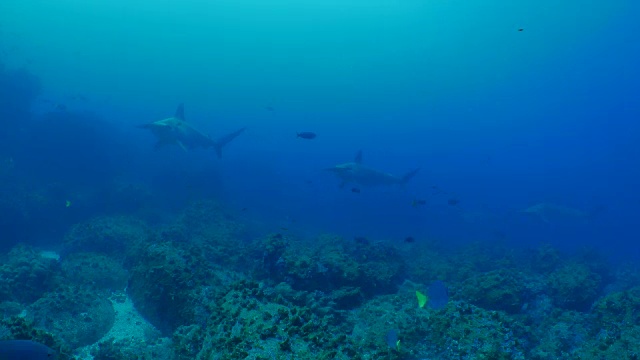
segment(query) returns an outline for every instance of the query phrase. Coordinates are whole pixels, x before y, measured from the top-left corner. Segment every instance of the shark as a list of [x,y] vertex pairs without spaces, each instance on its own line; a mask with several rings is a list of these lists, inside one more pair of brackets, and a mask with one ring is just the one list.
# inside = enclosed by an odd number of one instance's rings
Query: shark
[[401,185],[405,184],[418,173],[419,169],[415,169],[400,177],[395,175],[383,172],[366,166],[362,164],[362,151],[358,151],[353,161],[337,165],[328,169],[327,170],[335,174],[341,181],[341,187],[343,187],[349,183],[354,183],[363,186],[380,186]]
[[186,151],[198,148],[214,148],[218,158],[222,158],[222,149],[230,142],[244,132],[247,128],[241,128],[216,140],[205,134],[194,127],[185,120],[184,111],[184,105],[180,104],[177,108],[174,116],[139,126],[141,128],[149,130],[158,140],[155,147],[158,148],[169,145],[177,145]]
[[601,212],[605,209],[603,207],[599,207],[592,211],[586,211],[579,209],[552,203],[543,202],[531,206],[520,211],[520,212],[534,217],[545,223],[550,223],[554,220],[567,220],[590,221]]

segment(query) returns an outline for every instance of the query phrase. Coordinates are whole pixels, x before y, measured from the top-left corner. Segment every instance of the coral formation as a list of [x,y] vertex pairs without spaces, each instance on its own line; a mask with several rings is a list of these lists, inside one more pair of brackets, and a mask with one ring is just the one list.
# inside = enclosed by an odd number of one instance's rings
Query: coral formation
[[6,255],[7,259],[0,267],[0,301],[15,301],[25,303],[30,303],[40,298],[48,291],[53,290],[56,285],[56,275],[60,272],[60,267],[57,260],[42,256],[40,252],[30,247],[20,245],[15,247]]
[[91,290],[73,285],[59,285],[55,292],[50,292],[29,306],[27,312],[27,317],[44,329],[56,335],[72,348],[89,345],[97,341],[108,332],[114,321],[114,311],[110,301],[102,294]]
[[548,280],[550,290],[555,304],[564,308],[585,311],[589,308],[599,295],[602,288],[601,277],[590,269],[586,264],[571,261],[550,274]]
[[527,297],[525,284],[527,279],[522,273],[515,269],[501,269],[491,271],[473,276],[462,284],[459,296],[478,306],[488,309],[495,310],[502,310],[511,313],[515,313],[519,312],[524,304]]
[[[46,256],[34,248],[19,245],[9,252],[0,268],[0,305],[6,337],[34,338],[69,353],[74,349],[97,359],[273,359],[284,358],[315,359],[527,359],[542,360],[562,358],[573,359],[632,358],[638,351],[637,310],[640,297],[633,266],[613,272],[599,259],[589,255],[566,258],[548,245],[519,254],[495,248],[490,250],[474,244],[456,252],[442,249],[434,243],[410,245],[376,241],[351,241],[329,234],[308,238],[278,232],[246,239],[245,227],[227,215],[219,202],[198,200],[173,220],[152,227],[141,219],[130,216],[99,216],[76,224],[66,233],[62,260]],[[114,304],[131,303],[158,330],[158,334],[135,338],[114,338],[109,331],[115,319]],[[415,291],[423,292],[436,280],[444,281],[450,296],[443,308],[419,307]],[[421,259],[434,260],[429,264],[420,264]]]

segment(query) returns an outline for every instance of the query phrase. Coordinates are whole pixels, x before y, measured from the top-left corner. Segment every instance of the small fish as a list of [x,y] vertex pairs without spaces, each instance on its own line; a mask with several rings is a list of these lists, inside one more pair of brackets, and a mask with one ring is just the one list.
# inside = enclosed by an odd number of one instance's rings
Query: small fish
[[411,236],[409,236],[404,239],[404,242],[409,243],[413,243],[415,242],[415,238]]
[[448,198],[447,204],[450,206],[454,206],[458,205],[460,201],[456,198],[450,198],[449,200]]
[[351,187],[351,192],[354,193],[359,193],[362,191],[358,188],[354,188],[356,187],[352,188]]
[[394,329],[390,329],[385,335],[385,341],[389,348],[394,349],[398,351],[400,350],[400,341],[398,337],[398,330]]
[[271,106],[266,106],[264,107],[265,109],[266,110],[270,112],[275,112],[275,108]]
[[318,136],[315,133],[311,132],[299,132],[298,134],[297,132],[297,137],[304,139],[308,139],[309,140],[314,139]]
[[281,227],[280,229],[284,231],[288,231],[289,229],[286,227]]
[[519,28],[518,31],[521,32],[524,30],[523,28]]
[[71,205],[72,204],[70,200],[66,200],[65,207],[69,208]]
[[415,207],[422,206],[426,205],[426,200],[422,199],[414,199],[412,202],[412,206]]
[[435,280],[430,286],[428,290],[429,302],[429,306],[433,309],[438,310],[443,308],[447,305],[449,298],[448,288],[445,283],[439,280]]

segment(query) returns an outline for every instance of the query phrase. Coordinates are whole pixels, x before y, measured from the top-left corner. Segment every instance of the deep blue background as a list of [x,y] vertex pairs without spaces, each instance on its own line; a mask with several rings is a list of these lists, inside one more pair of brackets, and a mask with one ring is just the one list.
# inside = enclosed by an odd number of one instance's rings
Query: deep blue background
[[[25,183],[55,189],[61,208],[52,207],[51,223],[38,226],[57,228],[89,215],[128,210],[106,201],[114,184],[134,184],[151,190],[150,206],[173,212],[189,201],[213,195],[225,201],[231,214],[272,231],[289,231],[306,235],[327,232],[391,241],[435,238],[448,243],[502,240],[515,247],[549,243],[569,250],[593,245],[607,255],[637,258],[640,254],[638,223],[639,192],[640,82],[639,6],[632,1],[606,5],[595,2],[535,2],[507,6],[498,2],[395,3],[387,2],[309,5],[280,2],[270,7],[249,2],[205,4],[198,2],[156,4],[155,11],[135,12],[149,3],[133,2],[130,11],[63,2],[38,9],[24,5],[6,5],[1,15],[3,60],[7,65],[2,94],[2,159],[9,159]],[[134,126],[170,116],[179,102],[185,102],[188,121],[216,138],[243,125],[250,129],[227,148],[221,161],[209,150],[185,153],[179,148],[153,150],[154,138]],[[338,187],[339,181],[323,169],[352,160],[357,150],[363,150],[366,165],[399,175],[419,166],[421,172],[405,188],[362,189],[358,194]],[[550,224],[517,213],[538,202],[551,202],[584,210],[607,209],[588,221],[555,218]],[[24,67],[43,82],[38,98],[28,94],[34,80],[15,70]],[[77,8],[62,25],[46,13]],[[319,138],[309,141],[295,138],[298,131],[316,131]],[[80,196],[85,189],[101,189],[104,198]],[[427,199],[427,206],[411,206],[415,199]],[[451,197],[461,200],[457,207],[446,204]],[[73,209],[64,208],[65,199],[72,199]],[[49,38],[42,35],[41,28],[50,28]],[[29,98],[34,100],[29,106],[17,105]]]

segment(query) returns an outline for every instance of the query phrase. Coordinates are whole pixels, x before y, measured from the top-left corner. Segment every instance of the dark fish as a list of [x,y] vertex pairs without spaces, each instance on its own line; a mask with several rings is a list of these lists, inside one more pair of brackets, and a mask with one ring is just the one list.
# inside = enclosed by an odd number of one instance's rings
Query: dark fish
[[428,303],[430,307],[436,310],[442,309],[447,305],[449,297],[448,290],[444,282],[437,280],[435,280],[428,289],[427,294],[429,298]]
[[265,108],[267,111],[274,112],[275,110],[275,108],[271,106],[265,106]]
[[518,31],[521,32],[524,30],[523,28],[519,28]]
[[412,206],[415,207],[422,206],[426,205],[426,200],[422,199],[414,199],[412,202]]
[[305,139],[310,139],[308,140],[314,139],[318,136],[315,133],[311,132],[299,132],[298,134],[297,132],[297,137]]
[[351,192],[355,193],[359,193],[362,191],[358,188],[355,188],[355,187],[351,189]]
[[29,340],[4,340],[0,342],[0,359],[5,360],[43,360],[56,359],[57,355],[54,350],[42,344]]
[[415,242],[415,238],[411,236],[406,237],[404,240],[406,243],[413,243]]
[[460,201],[456,198],[449,198],[447,202],[449,206],[454,206],[458,205]]

